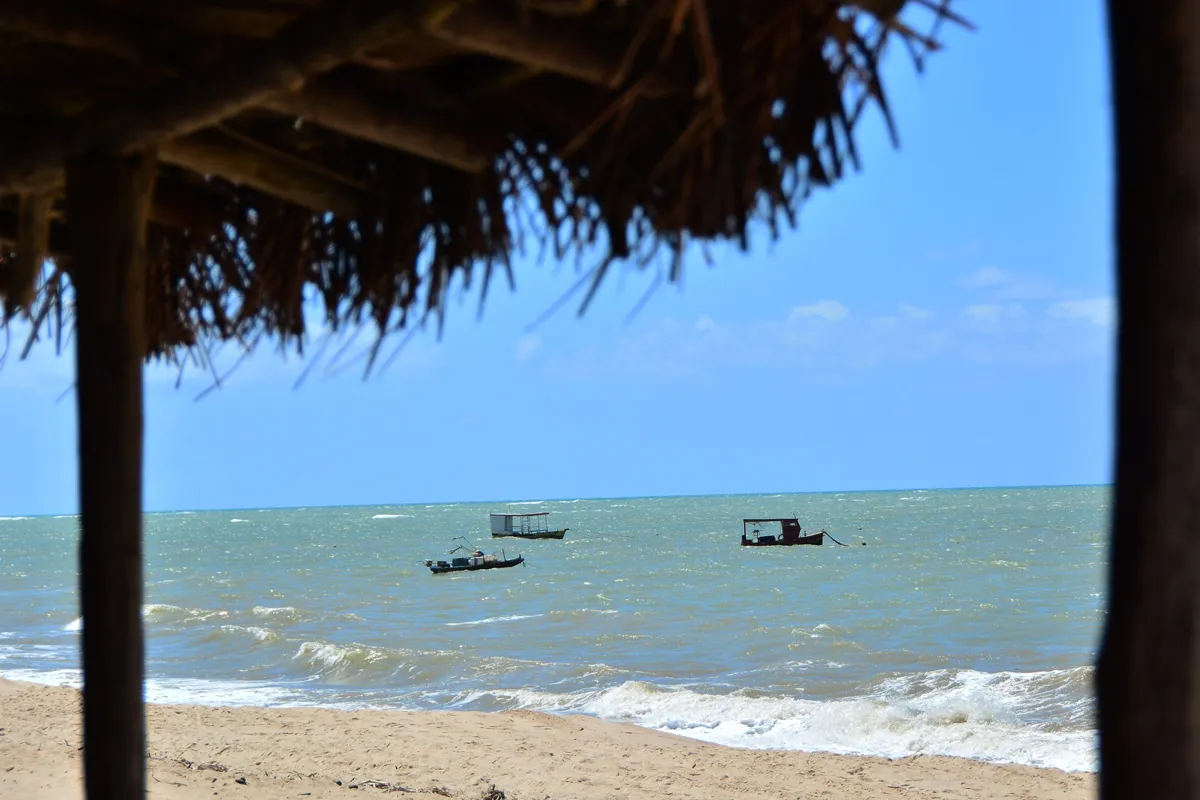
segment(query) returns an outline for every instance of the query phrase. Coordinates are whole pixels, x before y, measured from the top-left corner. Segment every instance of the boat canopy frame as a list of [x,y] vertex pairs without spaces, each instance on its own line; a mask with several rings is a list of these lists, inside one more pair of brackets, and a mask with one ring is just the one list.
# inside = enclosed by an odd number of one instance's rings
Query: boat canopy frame
[[793,522],[798,524],[798,516],[790,516],[792,517],[768,518],[743,518],[744,532],[745,533],[749,525],[756,525],[764,523],[784,523]]
[[490,513],[491,531],[494,533],[509,533],[528,534],[545,533],[549,532],[548,516],[549,512],[541,512],[517,513]]

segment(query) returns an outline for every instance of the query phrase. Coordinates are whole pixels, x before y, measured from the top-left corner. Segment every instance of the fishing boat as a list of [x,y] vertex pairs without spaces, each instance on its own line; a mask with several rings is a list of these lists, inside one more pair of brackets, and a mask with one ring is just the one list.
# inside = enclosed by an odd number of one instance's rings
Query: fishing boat
[[[424,565],[430,569],[433,574],[486,570],[513,567],[524,563],[523,557],[519,555],[509,559],[502,550],[501,555],[487,554],[473,545],[460,545],[448,552],[452,557],[449,561],[443,560],[425,560]],[[454,555],[460,552],[465,555]]]
[[[804,534],[797,517],[783,518],[745,519],[740,545],[757,547],[770,546],[822,545],[827,532],[823,530],[813,534]],[[761,534],[761,525],[779,524],[781,528],[781,535]],[[842,544],[831,538],[836,544]]]
[[495,538],[552,539],[562,540],[569,528],[551,530],[548,521],[549,512],[536,512],[520,514],[494,513],[490,515],[491,535]]

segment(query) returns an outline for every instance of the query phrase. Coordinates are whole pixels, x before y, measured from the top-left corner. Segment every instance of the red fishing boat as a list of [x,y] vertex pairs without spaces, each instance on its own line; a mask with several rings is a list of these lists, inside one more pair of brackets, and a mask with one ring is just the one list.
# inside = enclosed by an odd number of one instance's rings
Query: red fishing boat
[[[743,519],[744,526],[741,542],[741,546],[770,546],[823,545],[824,536],[828,535],[824,530],[810,534],[804,534],[797,517],[790,518],[777,518]],[[772,525],[779,524],[781,528],[780,535],[761,534],[762,525]]]

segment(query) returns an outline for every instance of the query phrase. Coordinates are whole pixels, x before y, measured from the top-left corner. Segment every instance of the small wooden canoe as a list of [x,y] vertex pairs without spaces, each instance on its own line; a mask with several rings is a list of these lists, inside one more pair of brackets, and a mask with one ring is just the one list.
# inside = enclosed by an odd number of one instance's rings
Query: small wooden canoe
[[499,557],[494,555],[474,555],[467,557],[459,557],[453,558],[449,561],[439,560],[428,560],[424,562],[433,574],[484,570],[514,567],[523,563],[525,559],[521,556],[510,558]]

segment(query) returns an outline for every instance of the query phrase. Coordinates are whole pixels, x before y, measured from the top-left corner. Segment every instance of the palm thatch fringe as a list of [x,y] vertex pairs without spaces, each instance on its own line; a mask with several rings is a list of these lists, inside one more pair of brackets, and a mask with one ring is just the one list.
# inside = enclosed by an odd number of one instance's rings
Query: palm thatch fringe
[[[593,291],[610,263],[638,252],[666,250],[678,273],[690,241],[729,238],[746,248],[756,220],[777,236],[813,188],[830,185],[859,163],[853,136],[864,107],[873,101],[893,125],[880,77],[880,57],[889,41],[899,40],[919,58],[936,44],[897,16],[903,2],[872,0],[851,4],[813,0],[723,0],[425,3],[404,15],[379,2],[336,4],[307,14],[257,19],[268,42],[255,47],[291,53],[282,63],[260,54],[236,79],[242,91],[228,101],[214,89],[216,78],[235,79],[222,59],[200,70],[191,85],[184,65],[129,67],[140,40],[110,20],[96,28],[78,3],[56,2],[79,13],[70,35],[54,36],[33,12],[0,12],[0,29],[75,47],[72,66],[92,64],[97,78],[74,89],[84,107],[77,117],[50,125],[46,139],[8,151],[0,160],[0,223],[0,295],[6,299],[5,321],[22,309],[36,322],[33,337],[44,337],[63,315],[70,284],[60,269],[30,291],[30,266],[49,251],[71,271],[65,226],[70,227],[52,157],[79,145],[82,130],[122,147],[162,135],[158,198],[150,213],[145,301],[147,358],[180,359],[188,349],[272,336],[299,347],[305,335],[304,296],[315,292],[334,327],[371,322],[384,335],[441,310],[451,282],[508,268],[510,255],[524,235],[549,242],[558,256],[603,244],[610,256],[596,273]],[[187,53],[246,49],[211,30],[230,24],[213,5],[209,17],[172,12]],[[45,110],[0,108],[0,129],[26,133]],[[299,59],[328,77],[292,80],[286,67]],[[935,22],[959,20],[944,3],[920,0]],[[182,87],[190,100],[159,109],[150,100]],[[389,61],[404,42],[417,64]],[[135,100],[120,101],[111,84],[126,86]],[[539,213],[530,220],[517,212],[531,200]],[[360,26],[368,19],[387,23],[368,35]],[[322,21],[335,35],[318,40]]]

